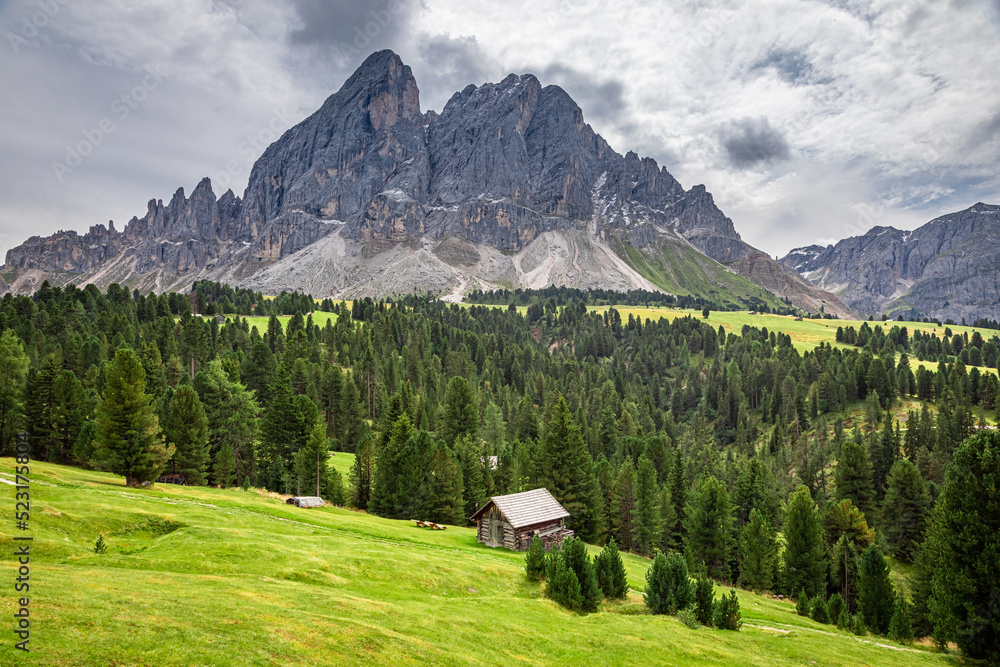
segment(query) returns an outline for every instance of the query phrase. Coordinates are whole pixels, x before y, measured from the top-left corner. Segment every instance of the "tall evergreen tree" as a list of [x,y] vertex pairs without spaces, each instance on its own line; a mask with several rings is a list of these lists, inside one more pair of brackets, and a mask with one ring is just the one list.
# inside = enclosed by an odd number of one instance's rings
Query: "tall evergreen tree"
[[836,495],[837,500],[849,500],[864,513],[866,517],[874,517],[874,508],[875,494],[872,479],[872,471],[866,450],[862,445],[851,441],[845,441],[842,446],[835,475]]
[[815,504],[807,487],[800,485],[789,498],[784,530],[786,546],[784,552],[784,584],[788,591],[804,589],[811,598],[825,591],[827,565],[822,532]]
[[367,510],[371,496],[373,480],[375,475],[375,459],[373,438],[369,436],[363,439],[358,448],[349,474],[350,500],[351,505],[358,509]]
[[9,456],[15,452],[16,435],[22,427],[23,419],[24,400],[28,374],[29,362],[22,343],[12,329],[6,329],[0,336],[0,376],[3,380],[0,384],[0,455]]
[[442,408],[442,419],[440,431],[440,435],[447,446],[453,446],[458,439],[470,434],[474,438],[478,436],[479,426],[479,412],[474,388],[465,377],[455,376],[449,382],[444,397]]
[[711,577],[729,580],[729,561],[733,554],[734,526],[731,500],[725,485],[713,476],[705,477],[691,496],[685,510],[686,520],[686,548],[696,561],[704,562]]
[[314,424],[305,447],[296,453],[295,464],[298,485],[302,494],[327,497],[327,483],[329,472],[328,464],[329,458],[329,442],[326,435],[326,425],[321,419]]
[[625,599],[629,588],[627,581],[627,577],[622,560],[613,536],[605,546],[602,551],[594,560],[594,567],[598,582],[604,596],[609,599]]
[[174,452],[174,447],[165,445],[152,404],[152,397],[144,392],[144,371],[135,352],[129,348],[119,348],[105,369],[105,386],[96,412],[98,456],[107,463],[111,472],[125,477],[127,486],[135,486],[141,482],[155,481]]
[[185,475],[187,484],[203,486],[206,482],[206,473],[209,461],[209,436],[208,419],[197,393],[192,385],[182,385],[174,392],[169,405],[169,414],[162,427],[167,444],[175,446],[175,452],[167,467],[170,472]]
[[540,484],[548,489],[571,515],[570,524],[580,539],[594,541],[599,534],[601,511],[599,490],[593,469],[593,463],[579,428],[574,419],[564,398],[559,395],[546,423],[544,436],[538,458],[538,475]]
[[657,481],[655,468],[650,460],[643,454],[639,459],[636,481],[636,501],[634,509],[633,530],[633,540],[638,553],[651,557],[661,541],[662,532],[660,498],[660,491]]
[[892,467],[887,483],[887,490],[882,509],[882,524],[887,542],[893,554],[906,561],[912,562],[923,539],[927,518],[930,512],[932,502],[925,481],[913,462],[901,458]]
[[996,661],[1000,655],[1000,626],[998,622],[997,607],[1000,596],[1000,536],[1000,433],[988,431],[967,438],[957,449],[947,470],[945,486],[939,499],[927,546],[932,565],[932,593],[929,604],[936,642],[953,641],[971,658]]
[[859,609],[869,630],[874,633],[884,636],[888,631],[895,605],[896,594],[890,579],[889,568],[880,549],[874,545],[870,545],[861,556],[858,585],[858,599]]
[[410,438],[416,435],[416,430],[412,425],[408,415],[404,413],[392,424],[387,442],[378,455],[368,508],[370,512],[383,517],[399,519],[410,519],[405,515],[405,506],[409,501],[407,490],[404,485],[405,462],[402,456],[404,448]]
[[613,522],[612,527],[612,533],[625,551],[629,552],[635,549],[634,537],[636,533],[635,526],[636,491],[635,486],[635,469],[630,458],[619,466],[618,474],[615,480],[611,516]]
[[759,509],[755,508],[750,511],[750,520],[740,531],[738,548],[740,573],[739,578],[744,586],[757,590],[772,590],[777,565],[778,551],[775,531]]

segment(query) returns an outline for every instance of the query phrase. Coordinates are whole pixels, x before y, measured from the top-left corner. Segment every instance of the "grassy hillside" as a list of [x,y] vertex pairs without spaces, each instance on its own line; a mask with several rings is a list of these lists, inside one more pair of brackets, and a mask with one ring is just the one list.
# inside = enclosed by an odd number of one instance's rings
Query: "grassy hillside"
[[[540,596],[540,588],[523,577],[523,555],[478,545],[472,529],[458,528],[435,532],[342,509],[302,510],[286,505],[281,498],[247,491],[163,486],[127,490],[119,477],[37,462],[32,465],[31,654],[16,653],[8,630],[14,605],[11,586],[4,584],[5,641],[0,645],[0,665],[174,665],[487,664],[944,665],[950,658],[868,637],[861,639],[794,615],[793,605],[742,592],[740,596],[745,626],[741,633],[689,629],[672,617],[645,616],[639,593],[588,617],[568,613]],[[13,581],[12,521],[0,527],[0,569]],[[648,560],[625,555],[631,586],[641,589]],[[0,458],[0,480],[13,480],[13,460]],[[91,547],[101,532],[109,545],[108,554],[96,555]],[[4,482],[4,498],[12,510],[14,487]]]

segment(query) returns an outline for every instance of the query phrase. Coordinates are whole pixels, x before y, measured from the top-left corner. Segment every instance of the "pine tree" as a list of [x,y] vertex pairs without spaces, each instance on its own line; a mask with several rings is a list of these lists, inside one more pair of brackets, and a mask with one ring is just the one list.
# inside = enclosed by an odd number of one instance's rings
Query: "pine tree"
[[387,434],[386,444],[379,450],[368,508],[371,513],[387,518],[408,519],[402,506],[410,501],[408,490],[400,484],[404,471],[403,450],[410,438],[417,434],[407,415],[403,413],[392,425]]
[[872,441],[872,479],[876,497],[881,500],[885,494],[887,478],[891,469],[899,455],[900,444],[896,433],[893,428],[892,421],[892,416],[890,412],[886,412],[883,424],[883,428],[880,438]]
[[659,544],[662,533],[660,498],[660,491],[656,479],[656,471],[652,463],[645,455],[640,455],[635,490],[636,499],[633,514],[633,543],[638,553],[651,557]]
[[568,538],[563,541],[562,554],[568,569],[574,573],[580,589],[581,606],[579,610],[587,612],[597,612],[602,598],[602,593],[597,580],[592,562],[584,542],[578,538]]
[[910,619],[909,605],[901,594],[896,599],[896,605],[889,626],[888,633],[888,637],[893,640],[903,643],[910,643],[913,639],[913,630]]
[[111,472],[124,476],[128,486],[135,486],[141,482],[154,481],[160,474],[169,458],[174,454],[174,447],[165,445],[152,404],[152,397],[144,392],[144,371],[134,351],[129,348],[119,348],[105,369],[105,385],[96,415],[98,456],[109,465]]
[[866,517],[873,517],[875,493],[872,481],[872,471],[865,448],[856,442],[847,441],[843,443],[835,474],[836,500],[849,500],[864,513]]
[[836,622],[837,628],[842,630],[849,631],[852,629],[853,624],[853,620],[849,611],[845,604],[841,609],[837,617]]
[[726,486],[713,476],[707,476],[691,496],[685,510],[686,548],[696,561],[705,562],[710,576],[720,579],[729,579],[728,564],[733,551],[733,521],[731,501]]
[[594,561],[594,569],[598,580],[598,584],[607,599],[625,599],[629,588],[623,562],[614,539],[612,537]]
[[231,487],[236,463],[232,448],[225,444],[219,451],[217,455],[213,466],[212,475],[216,485],[222,488],[227,488]]
[[0,385],[0,455],[10,456],[15,452],[16,435],[21,429],[23,417],[24,402],[29,366],[29,361],[21,341],[12,329],[6,329],[0,336],[0,377],[4,378]]
[[328,471],[326,494],[325,498],[335,506],[344,507],[347,503],[347,497],[342,474],[336,468],[330,467]]
[[558,395],[546,423],[545,432],[538,454],[538,480],[571,515],[570,523],[577,536],[585,540],[594,540],[599,533],[601,512],[600,493],[594,473],[592,460],[579,428],[571,414],[564,398]]
[[167,466],[171,472],[184,475],[188,485],[204,485],[206,481],[205,477],[209,461],[209,433],[207,416],[196,391],[192,385],[182,385],[174,392],[169,404],[169,414],[163,426],[164,434],[167,444],[175,446],[175,452]]
[[634,551],[636,547],[633,540],[636,533],[635,526],[635,509],[636,505],[635,488],[635,469],[630,458],[620,465],[614,485],[611,516],[613,521],[612,530],[613,534],[626,552]]
[[713,617],[714,624],[718,629],[723,630],[739,631],[742,626],[741,613],[738,598],[735,590],[731,589],[728,596],[724,595],[715,606]]
[[820,623],[828,624],[831,622],[829,610],[826,602],[820,595],[811,601],[809,617],[813,620]]
[[359,446],[349,474],[349,480],[350,494],[349,499],[352,506],[358,509],[367,510],[371,496],[373,479],[375,470],[374,443],[372,437],[366,437]]
[[914,464],[907,459],[900,459],[893,465],[887,483],[886,496],[882,507],[883,527],[886,539],[894,555],[908,562],[912,562],[923,539],[925,529],[932,502],[925,481]]
[[329,453],[329,444],[326,434],[326,426],[322,420],[318,420],[312,429],[305,447],[296,454],[296,471],[298,478],[298,483],[301,489],[300,493],[322,497],[327,497],[327,488]]
[[801,588],[796,600],[796,613],[801,616],[808,616],[812,606],[809,598],[804,588]]
[[675,523],[671,528],[673,544],[679,545],[683,544],[685,532],[685,511],[689,486],[685,471],[685,467],[680,447],[676,447],[674,457],[674,462],[671,468],[668,482],[674,511]]
[[770,523],[757,508],[750,511],[750,519],[740,532],[738,551],[739,557],[740,579],[744,586],[754,590],[771,590],[774,584],[774,574],[778,556],[778,551],[775,532]]
[[458,438],[454,443],[454,449],[462,474],[462,480],[464,492],[464,507],[463,512],[466,522],[487,502],[484,474],[486,467],[486,458],[478,440],[472,434],[467,434]]
[[784,579],[786,587],[790,590],[802,589],[814,596],[825,590],[827,564],[824,550],[822,533],[815,505],[807,487],[800,485],[790,497],[784,527],[786,545],[784,553]]
[[895,604],[896,595],[889,574],[889,568],[880,549],[873,545],[868,547],[862,555],[859,573],[858,590],[858,605],[869,630],[876,634],[884,636],[888,631]]
[[456,376],[449,381],[442,406],[442,418],[440,436],[447,446],[453,446],[458,439],[470,434],[474,438],[478,437],[479,417],[478,408],[474,389],[465,377]]
[[539,581],[544,577],[545,563],[545,550],[541,539],[536,534],[532,540],[526,555],[526,563],[525,568],[527,576],[530,581]]
[[954,640],[964,654],[973,659],[997,660],[1000,655],[1000,629],[997,624],[996,606],[1000,587],[1000,570],[996,566],[1000,550],[1000,432],[986,431],[969,437],[957,448],[947,469],[945,486],[939,498],[926,547],[933,571],[929,604],[936,642]]
[[843,597],[840,593],[831,594],[827,604],[828,608],[830,623],[837,623],[839,628],[839,620],[846,607]]
[[706,576],[697,580],[695,590],[695,614],[698,622],[704,625],[712,625],[714,594],[714,582]]
[[694,586],[689,578],[687,563],[682,555],[675,552],[666,556],[661,552],[656,554],[651,565],[646,574],[646,585],[644,593],[644,602],[653,614],[675,614],[693,603],[695,593]]

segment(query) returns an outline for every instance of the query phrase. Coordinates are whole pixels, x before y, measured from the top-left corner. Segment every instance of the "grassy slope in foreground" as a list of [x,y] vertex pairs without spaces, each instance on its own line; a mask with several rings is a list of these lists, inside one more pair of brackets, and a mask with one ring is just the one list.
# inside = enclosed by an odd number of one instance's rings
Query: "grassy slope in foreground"
[[[870,638],[864,640],[796,616],[791,605],[741,592],[745,628],[739,633],[686,628],[676,618],[645,616],[638,592],[625,603],[607,604],[602,613],[584,616],[568,613],[540,596],[540,586],[525,581],[522,555],[477,545],[473,529],[457,528],[436,532],[341,509],[300,510],[254,492],[163,486],[127,490],[115,476],[37,462],[32,467],[31,654],[15,652],[9,631],[14,604],[11,586],[5,586],[2,615],[7,619],[0,664],[47,665],[133,665],[478,664],[558,664],[875,665],[944,665],[948,658]],[[1,568],[12,582],[15,568],[10,520],[0,530]],[[648,560],[625,555],[631,586],[641,589]],[[110,548],[104,556],[92,553],[93,540],[103,531]],[[0,478],[13,479],[13,460],[0,458]],[[0,484],[11,507],[14,486]]]

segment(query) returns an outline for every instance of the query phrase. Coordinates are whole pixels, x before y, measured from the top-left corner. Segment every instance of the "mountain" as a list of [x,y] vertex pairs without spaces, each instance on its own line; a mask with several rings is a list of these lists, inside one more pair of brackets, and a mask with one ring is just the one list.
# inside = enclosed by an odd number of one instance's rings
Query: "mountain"
[[555,284],[625,290],[639,288],[702,296],[717,302],[779,306],[783,297],[803,309],[848,315],[848,307],[743,241],[702,185],[686,190],[652,159],[617,153],[585,122],[580,108],[560,87],[542,85],[533,75],[510,75],[501,82],[467,87],[450,99],[440,114],[420,111],[418,87],[410,69],[391,50],[374,53],[318,110],[270,145],[255,164],[242,200],[229,191],[217,200],[206,178],[187,198],[180,189],[168,204],[151,200],[144,218],[133,218],[121,232],[98,225],[84,235],[64,231],[47,238],[34,237],[9,253],[0,274],[10,291],[31,291],[45,278],[53,283],[118,282],[140,290],[181,289],[205,277],[276,293],[284,289],[306,290],[316,296],[350,297],[429,291],[457,299],[468,289],[539,287]]
[[828,247],[812,246],[795,249],[780,260],[783,265],[798,272],[819,287],[837,294],[850,307],[863,314],[961,320],[1000,319],[1000,206],[978,203],[969,209],[937,218],[913,231],[904,231],[889,227],[874,227],[862,236],[848,238]]

